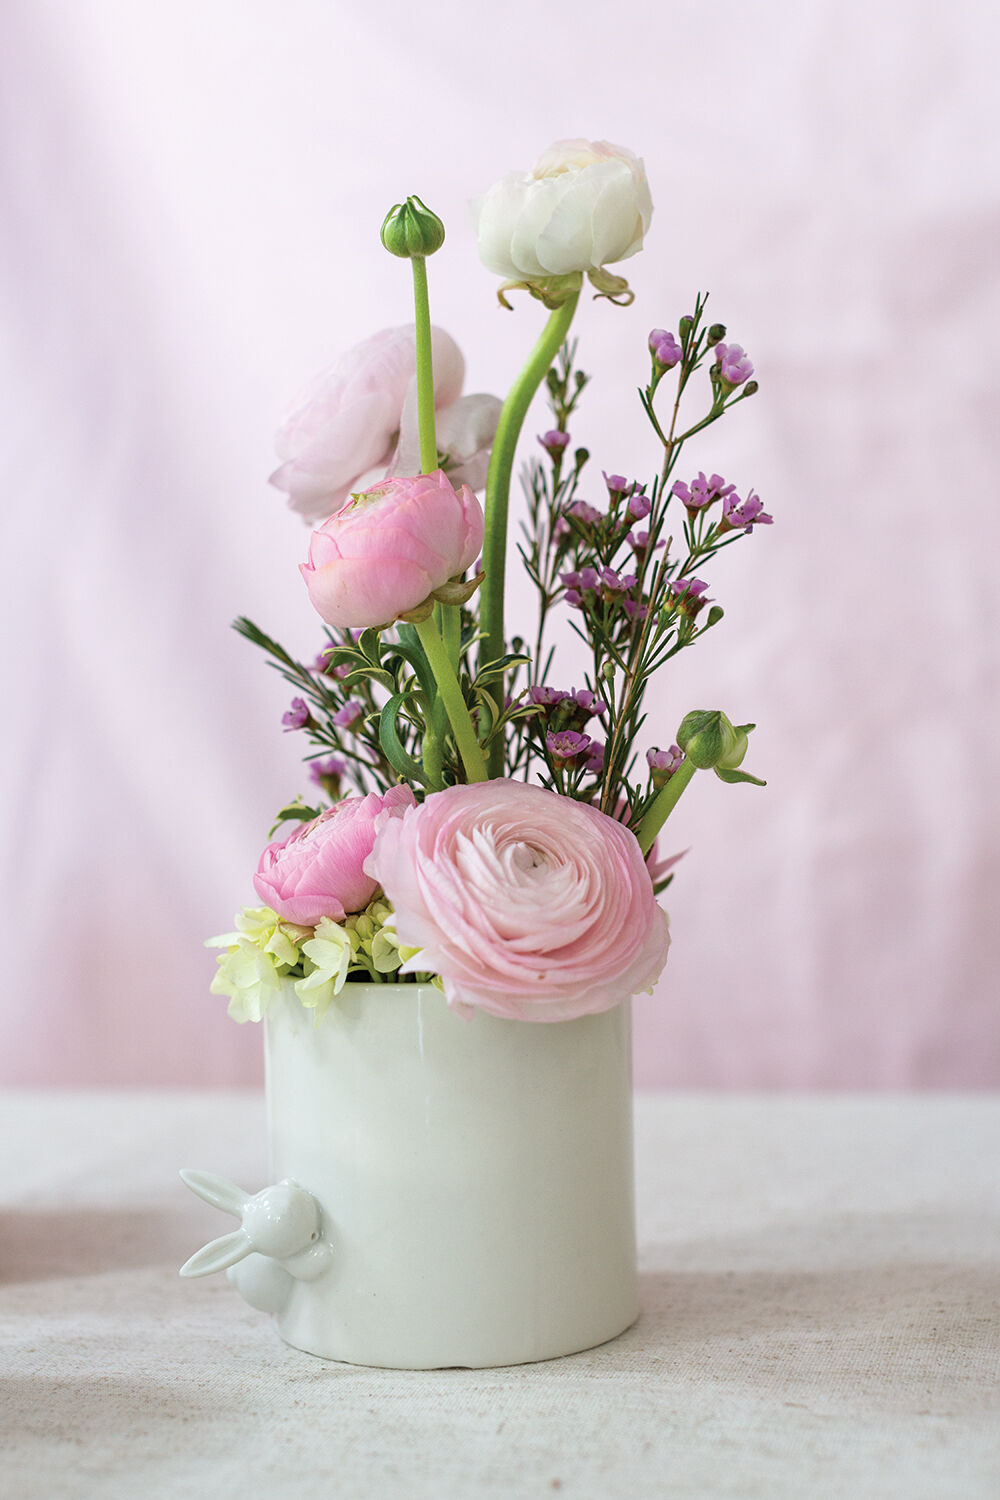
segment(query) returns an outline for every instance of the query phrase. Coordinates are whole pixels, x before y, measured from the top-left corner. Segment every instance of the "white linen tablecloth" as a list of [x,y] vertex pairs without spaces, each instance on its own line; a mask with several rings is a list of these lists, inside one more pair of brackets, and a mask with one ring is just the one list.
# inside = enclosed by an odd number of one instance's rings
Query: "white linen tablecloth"
[[567,1359],[490,1371],[390,1372],[320,1361],[281,1345],[268,1319],[245,1306],[222,1277],[180,1282],[176,1266],[220,1228],[219,1216],[181,1187],[177,1167],[209,1168],[254,1189],[265,1181],[263,1103],[257,1094],[15,1093],[0,1100],[0,1326],[4,1338],[0,1407],[0,1493],[12,1500],[125,1497],[387,1500],[397,1497],[627,1497],[897,1500],[994,1500],[1000,1493],[1000,1414],[997,1295],[1000,1290],[1000,1101],[992,1097],[644,1096],[637,1101],[638,1192],[643,1314],[636,1326],[612,1343]]

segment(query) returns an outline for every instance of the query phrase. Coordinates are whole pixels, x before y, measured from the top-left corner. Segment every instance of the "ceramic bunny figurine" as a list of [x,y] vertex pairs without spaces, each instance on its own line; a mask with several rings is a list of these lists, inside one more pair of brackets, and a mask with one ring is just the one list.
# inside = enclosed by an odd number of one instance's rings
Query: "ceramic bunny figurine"
[[294,1280],[313,1281],[328,1269],[332,1246],[321,1238],[321,1209],[315,1197],[288,1178],[251,1196],[235,1184],[212,1173],[184,1170],[179,1173],[184,1183],[204,1201],[241,1219],[241,1227],[208,1243],[181,1267],[180,1276],[197,1278],[224,1269],[247,1302],[263,1311],[276,1312],[284,1305]]

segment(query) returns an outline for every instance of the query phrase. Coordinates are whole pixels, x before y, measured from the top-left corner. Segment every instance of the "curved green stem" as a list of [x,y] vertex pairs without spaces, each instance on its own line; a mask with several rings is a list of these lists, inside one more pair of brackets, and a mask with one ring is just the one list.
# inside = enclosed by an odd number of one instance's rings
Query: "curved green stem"
[[456,675],[451,665],[448,653],[433,617],[429,616],[425,621],[416,624],[415,628],[436,681],[440,698],[445,707],[468,780],[474,782],[488,780],[486,768],[475,730]]
[[[486,491],[483,566],[486,575],[481,594],[480,619],[484,635],[480,650],[480,665],[500,658],[505,652],[504,597],[508,505],[511,477],[517,443],[529,405],[566,337],[579,299],[578,291],[551,314],[528,360],[508,394],[501,413],[493,445]],[[504,750],[502,736],[497,736],[489,750],[490,775],[495,777],[503,774]],[[499,679],[491,692],[500,710],[504,706],[504,687]]]
[[643,855],[647,855],[661,828],[695,773],[696,767],[689,759],[685,759],[662,788],[642,819],[637,836]]

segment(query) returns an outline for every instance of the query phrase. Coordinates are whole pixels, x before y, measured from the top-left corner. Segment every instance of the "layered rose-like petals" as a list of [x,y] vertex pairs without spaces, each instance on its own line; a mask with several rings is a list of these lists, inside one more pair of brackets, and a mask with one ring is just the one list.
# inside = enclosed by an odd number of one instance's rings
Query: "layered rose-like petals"
[[[383,330],[351,349],[336,365],[313,379],[300,394],[276,436],[276,449],[283,463],[271,476],[271,483],[289,495],[290,506],[309,521],[318,522],[339,509],[367,476],[375,477],[375,471],[412,472],[419,468],[416,405],[416,351],[414,326],[410,325]],[[455,483],[481,487],[501,405],[495,397],[484,395],[461,396],[465,364],[457,344],[443,329],[431,327],[432,355],[439,449],[449,455],[451,476]]]
[[406,810],[416,805],[411,788],[401,784],[381,795],[373,793],[363,797],[346,798],[310,822],[300,825],[287,839],[270,844],[262,853],[253,882],[259,899],[286,921],[312,928],[323,916],[341,922],[348,913],[360,911],[372,900],[379,883],[365,871],[364,866],[373,846],[377,819],[399,819]]
[[299,566],[313,605],[328,625],[343,628],[382,627],[424,602],[435,590],[464,572],[480,556],[484,526],[483,510],[471,489],[464,485],[457,493],[441,470],[433,474],[388,480],[357,496],[312,534],[308,562]]
[[366,871],[382,885],[392,904],[400,941],[421,951],[403,967],[408,972],[431,970],[441,974],[449,1003],[458,1007],[478,1007],[501,1017],[555,1022],[608,1009],[656,980],[665,961],[669,942],[665,917],[655,903],[650,879],[635,835],[589,805],[520,782],[495,780],[437,791],[401,818],[381,820]]
[[608,143],[579,140],[558,141],[542,155],[531,174],[510,173],[473,205],[481,259],[488,269],[511,280],[530,280],[596,269],[628,258],[640,250],[652,216],[652,203],[642,161],[625,148]]

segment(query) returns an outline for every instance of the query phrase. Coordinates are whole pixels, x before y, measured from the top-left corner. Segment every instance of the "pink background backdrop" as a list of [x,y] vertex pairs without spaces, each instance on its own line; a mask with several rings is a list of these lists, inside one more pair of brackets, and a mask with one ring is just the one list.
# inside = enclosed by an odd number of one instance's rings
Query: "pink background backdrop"
[[447,220],[449,240],[432,264],[433,315],[466,349],[470,390],[505,390],[544,316],[534,303],[503,314],[477,261],[465,200],[563,135],[606,136],[644,154],[657,210],[645,253],[624,268],[639,295],[631,311],[588,302],[577,322],[583,361],[598,373],[576,432],[608,471],[646,472],[656,454],[635,399],[649,326],[674,327],[700,287],[757,363],[762,392],[690,451],[694,463],[759,489],[777,523],[720,559],[709,578],[728,618],[661,681],[649,738],[666,745],[687,708],[716,705],[759,724],[749,760],[767,791],[698,778],[671,823],[671,847],[692,846],[669,897],[675,945],[657,997],[638,1001],[638,1081],[731,1086],[996,1085],[1000,1080],[996,997],[998,625],[995,527],[998,259],[995,6],[915,0],[603,5],[335,3],[174,0],[170,6],[6,0],[2,24],[3,465],[6,499],[3,777],[7,820],[4,1081],[20,1083],[244,1083],[258,1078],[259,1033],[227,1022],[200,939],[230,926],[274,809],[305,784],[294,739],[278,727],[289,694],[227,623],[243,611],[306,654],[319,634],[295,572],[307,535],[267,484],[273,428],[297,386],[357,338],[410,317],[406,270],[379,250],[376,230],[389,203],[416,190]]

